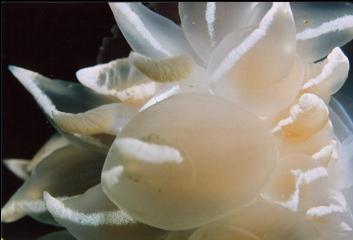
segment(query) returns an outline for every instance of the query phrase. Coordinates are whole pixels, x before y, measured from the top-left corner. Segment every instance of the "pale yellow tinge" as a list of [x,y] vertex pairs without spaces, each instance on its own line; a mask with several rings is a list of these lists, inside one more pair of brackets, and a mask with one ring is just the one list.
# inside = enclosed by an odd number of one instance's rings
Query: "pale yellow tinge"
[[129,120],[133,116],[135,112],[132,108],[118,104],[107,104],[90,110],[82,113],[73,114],[71,113],[58,112],[53,114],[53,118],[56,124],[65,131],[73,133],[88,134],[97,134],[104,133],[113,135],[117,135],[121,129]]
[[132,52],[129,57],[130,62],[142,73],[151,79],[158,82],[170,82],[184,80],[189,76],[192,70],[192,63],[190,58],[185,55],[181,55],[162,59],[153,59],[149,57],[139,54],[135,52]]
[[286,118],[278,122],[275,128],[271,131],[276,134],[279,133],[284,137],[288,139],[295,140],[300,140],[308,138],[328,124],[328,110],[325,102],[316,95],[307,93],[302,95],[299,99],[297,104],[293,105],[290,110],[290,115]]

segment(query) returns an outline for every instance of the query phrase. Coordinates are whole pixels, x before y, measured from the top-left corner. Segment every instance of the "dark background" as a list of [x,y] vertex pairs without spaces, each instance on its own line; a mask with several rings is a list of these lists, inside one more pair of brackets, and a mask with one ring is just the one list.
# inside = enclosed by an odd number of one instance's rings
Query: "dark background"
[[[8,64],[20,66],[40,73],[48,77],[76,81],[75,73],[78,69],[96,64],[98,52],[104,37],[112,37],[111,29],[116,24],[108,4],[102,3],[2,3],[1,7],[2,15],[2,68],[1,73],[2,95],[2,159],[9,158],[31,158],[47,139],[53,134],[54,130],[47,121],[32,97],[10,73],[7,69]],[[27,217],[14,223],[2,225],[2,237],[6,240],[34,239],[46,233],[57,230],[58,228],[38,223]],[[3,205],[22,183],[22,182],[2,166],[2,175],[1,205]],[[105,62],[113,58],[126,57],[131,50],[118,30],[114,33],[117,37],[113,41],[115,47],[108,49],[109,54],[100,54],[100,61]],[[147,5],[154,10],[172,19],[178,23],[179,21],[176,3],[152,3]],[[344,94],[353,96],[353,77],[350,71],[350,78],[345,85]],[[352,62],[353,42],[346,45],[343,49]]]
[[[1,73],[2,95],[2,159],[9,158],[31,158],[47,139],[53,134],[54,130],[45,118],[40,109],[32,97],[24,88],[10,73],[6,68],[10,64],[26,68],[40,73],[48,77],[76,81],[75,73],[79,68],[95,65],[97,61],[97,57],[104,38],[113,36],[111,29],[116,24],[108,4],[104,3],[2,3],[1,7],[2,17],[2,66]],[[2,224],[2,237],[6,240],[29,240],[34,239],[46,233],[60,229],[36,222],[27,217],[14,223],[8,224]],[[2,173],[1,207],[3,206],[13,193],[21,186],[22,182],[1,165]],[[119,57],[127,57],[131,49],[118,29],[116,33],[118,37],[113,40],[116,47],[107,49],[110,54],[100,54],[101,63]],[[153,3],[146,6],[178,22],[177,3]]]

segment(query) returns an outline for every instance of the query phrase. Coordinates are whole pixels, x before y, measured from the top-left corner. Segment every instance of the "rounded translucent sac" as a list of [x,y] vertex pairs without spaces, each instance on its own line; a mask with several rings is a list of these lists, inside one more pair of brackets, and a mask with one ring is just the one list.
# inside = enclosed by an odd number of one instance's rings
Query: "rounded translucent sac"
[[257,196],[266,182],[276,163],[277,153],[272,136],[257,117],[230,102],[214,96],[192,93],[173,96],[141,112],[132,119],[112,145],[106,160],[102,175],[102,183],[104,191],[114,203],[136,220],[156,227],[168,230],[181,230],[192,229],[222,216],[249,203]]
[[194,49],[203,60],[207,63],[213,51],[224,38],[229,33],[257,24],[271,4],[272,3],[231,2],[179,2],[179,13],[182,27],[186,37]]
[[[279,81],[287,76],[292,67],[295,57],[296,48],[295,35],[295,25],[289,3],[274,3],[271,8],[257,25],[234,32],[226,36],[214,52],[208,67],[208,72],[212,74],[211,77],[213,81],[219,81],[227,77],[232,78],[239,86],[256,85],[262,87]],[[278,44],[272,44],[275,40]]]
[[[211,78],[210,89],[216,95],[221,96],[244,107],[250,111],[254,112],[261,116],[268,116],[279,112],[289,106],[295,99],[300,89],[303,78],[303,68],[301,60],[296,55],[295,26],[289,3],[273,3],[272,7],[262,19],[257,27],[246,28],[229,34],[223,40],[215,50],[210,60],[207,71]],[[273,44],[274,41],[279,44]]]

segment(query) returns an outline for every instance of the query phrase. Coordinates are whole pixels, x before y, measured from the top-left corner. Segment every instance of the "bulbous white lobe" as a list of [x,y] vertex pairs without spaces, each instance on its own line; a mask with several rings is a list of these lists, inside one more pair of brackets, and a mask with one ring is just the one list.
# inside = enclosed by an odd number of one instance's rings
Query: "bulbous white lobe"
[[[264,127],[259,119],[231,103],[217,97],[192,93],[173,96],[141,112],[128,124],[112,146],[107,158],[102,176],[103,188],[112,201],[134,218],[144,223],[164,229],[173,230],[182,230],[194,228],[221,216],[248,203],[256,196],[268,177],[277,159],[277,155],[271,135]],[[251,179],[247,178],[251,174]]]
[[328,55],[326,60],[317,64],[321,70],[318,74],[314,74],[311,76],[307,76],[309,77],[303,86],[302,89],[303,92],[308,92],[313,93],[321,97],[327,102],[329,102],[330,97],[335,93],[342,87],[346,80],[348,75],[349,67],[349,63],[348,59],[344,54],[340,48],[336,48]]
[[104,156],[88,150],[83,150],[75,145],[65,145],[54,150],[36,165],[31,175],[3,207],[1,211],[1,222],[10,222],[18,220],[28,214],[36,219],[53,224],[53,220],[46,213],[46,208],[42,199],[43,191],[49,191],[57,197],[65,197],[79,194],[96,184],[97,184],[102,166],[104,161]]
[[297,104],[293,105],[290,110],[290,115],[288,118],[281,120],[273,130],[274,133],[280,133],[284,138],[290,139],[294,141],[298,141],[309,137],[324,127],[328,122],[328,109],[325,103],[320,98],[313,94],[303,94],[299,99]]
[[[9,70],[33,96],[50,121],[63,137],[54,136],[30,161],[19,159],[10,159],[4,162],[10,170],[26,182],[2,208],[1,222],[10,222],[21,218],[27,214],[36,219],[50,224],[61,224],[79,240],[117,239],[132,240],[203,240],[207,239],[222,240],[349,240],[353,239],[353,124],[349,111],[343,107],[344,98],[333,96],[344,84],[349,72],[349,61],[339,47],[353,38],[353,5],[349,3],[224,3],[209,2],[205,3],[180,3],[181,27],[150,10],[141,3],[109,3],[116,21],[133,50],[129,57],[81,69],[75,74],[84,87],[75,83],[58,80],[54,81],[38,73],[10,65]],[[42,239],[72,238],[66,233],[59,233]],[[103,168],[104,156],[91,150],[105,152],[110,148]],[[69,143],[65,138],[88,148],[84,150]],[[315,63],[328,54],[326,59]]]
[[34,98],[43,111],[50,122],[56,127],[60,134],[61,134],[70,140],[82,146],[88,146],[98,151],[102,152],[106,151],[109,146],[111,139],[106,136],[91,136],[66,132],[60,129],[53,120],[53,115],[59,111],[70,113],[74,113],[83,112],[93,108],[99,107],[99,106],[116,102],[116,100],[110,97],[101,95],[96,93],[91,90],[73,82],[58,80],[52,80],[38,73],[22,68],[14,66],[9,66],[9,69],[12,73],[29,92]]
[[121,210],[108,199],[103,192],[100,185],[96,185],[83,194],[63,200],[58,199],[45,192],[44,197],[48,210],[61,225],[67,228],[70,233],[78,239],[83,240],[97,240],[101,239],[112,240],[118,239],[131,240],[140,240],[143,235],[144,239],[152,240],[157,239],[165,234],[163,230],[153,228],[137,222]]
[[114,135],[118,135],[122,129],[127,123],[137,112],[134,108],[117,103],[113,104],[104,105],[94,109],[81,113],[74,114],[57,111],[53,116],[54,121],[59,127],[65,131],[75,133],[86,134],[90,135],[104,133]]
[[150,98],[157,90],[157,84],[153,82],[147,77],[139,72],[134,66],[132,66],[127,58],[117,59],[105,64],[99,64],[94,66],[81,69],[76,72],[77,79],[85,86],[100,94],[116,97],[120,102],[137,104]]
[[[272,7],[266,14],[260,22],[257,28],[252,31],[248,34],[244,34],[242,41],[237,46],[229,45],[233,42],[229,39],[235,38],[239,38],[239,33],[237,32],[231,34],[225,38],[219,48],[215,50],[215,54],[211,60],[208,70],[214,81],[218,81],[226,77],[231,77],[233,81],[237,81],[242,84],[248,84],[255,82],[261,86],[275,82],[280,80],[286,76],[292,67],[295,56],[296,45],[295,38],[295,28],[292,13],[288,3],[273,3]],[[279,44],[273,45],[274,37]],[[256,68],[252,68],[256,62]]]
[[252,25],[257,25],[263,14],[262,9],[266,9],[270,3],[264,3],[234,2],[181,2],[179,5],[179,13],[183,30],[187,38],[194,49],[207,65],[213,51],[229,33],[236,32]]
[[193,51],[186,39],[180,27],[171,21],[155,13],[140,3],[109,3],[112,11],[120,29],[132,48],[135,51],[147,56],[155,58],[169,57],[186,53],[193,55]]
[[[229,34],[215,50],[208,67],[208,73],[211,78],[210,88],[216,95],[221,96],[246,108],[260,116],[267,116],[275,114],[283,110],[292,103],[300,90],[303,79],[303,69],[302,62],[296,54],[295,27],[290,7],[288,3],[273,3],[272,7],[262,19],[257,27],[253,27]],[[275,42],[280,44],[273,44]]]

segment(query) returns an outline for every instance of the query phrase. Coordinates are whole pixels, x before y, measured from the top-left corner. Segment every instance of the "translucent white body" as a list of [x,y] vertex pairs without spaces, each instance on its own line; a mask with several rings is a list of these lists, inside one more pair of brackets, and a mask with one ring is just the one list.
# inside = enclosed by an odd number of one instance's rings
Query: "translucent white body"
[[262,122],[258,118],[235,105],[220,98],[208,95],[196,94],[180,94],[163,101],[138,114],[123,130],[120,136],[115,140],[107,157],[102,176],[102,185],[109,198],[136,220],[160,228],[168,230],[181,230],[190,229],[211,221],[247,204],[255,198],[268,178],[276,162],[277,154],[271,134],[264,128]]

